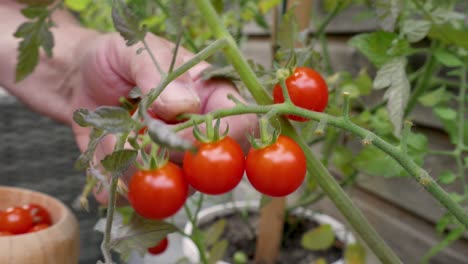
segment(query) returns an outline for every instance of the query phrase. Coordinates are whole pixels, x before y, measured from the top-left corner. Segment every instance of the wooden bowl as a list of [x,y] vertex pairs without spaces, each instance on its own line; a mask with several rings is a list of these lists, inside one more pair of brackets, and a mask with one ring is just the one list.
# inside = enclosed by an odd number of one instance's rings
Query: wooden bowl
[[53,225],[46,229],[33,233],[0,237],[0,264],[74,264],[78,263],[79,253],[79,226],[75,217],[69,209],[62,203],[58,200],[46,194],[24,189],[11,187],[4,187],[0,186],[0,210],[4,210],[9,207],[14,206],[20,206],[27,203],[34,203],[42,206],[47,209],[51,216]]

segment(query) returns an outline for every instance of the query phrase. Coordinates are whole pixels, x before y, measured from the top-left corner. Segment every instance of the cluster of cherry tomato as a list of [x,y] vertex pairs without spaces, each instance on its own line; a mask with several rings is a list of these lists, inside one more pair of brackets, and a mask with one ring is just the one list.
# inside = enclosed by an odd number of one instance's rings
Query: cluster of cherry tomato
[[20,206],[10,207],[4,211],[0,211],[0,236],[7,236],[28,233],[36,232],[47,228],[52,225],[51,217],[48,211],[43,207],[36,204],[31,203]]
[[[169,161],[164,165],[157,168],[137,171],[130,180],[128,196],[130,203],[137,213],[148,219],[163,219],[171,216],[178,212],[184,204],[189,194],[189,186],[202,193],[213,195],[218,195],[226,193],[234,189],[240,182],[245,172],[248,180],[255,189],[261,193],[269,196],[278,197],[285,196],[295,191],[304,180],[306,172],[306,158],[300,146],[292,139],[281,134],[275,141],[258,148],[252,147],[246,157],[237,142],[228,136],[217,138],[209,142],[198,142],[198,149],[196,153],[188,151],[185,154],[182,168]],[[292,103],[299,107],[314,111],[321,112],[326,108],[328,100],[328,89],[325,81],[320,74],[309,68],[303,67],[297,67],[294,71],[285,81],[287,90]],[[284,95],[279,83],[273,89],[274,102],[278,104],[284,102]],[[308,120],[297,116],[285,116],[289,119],[302,122]],[[153,114],[153,118],[159,118]]]

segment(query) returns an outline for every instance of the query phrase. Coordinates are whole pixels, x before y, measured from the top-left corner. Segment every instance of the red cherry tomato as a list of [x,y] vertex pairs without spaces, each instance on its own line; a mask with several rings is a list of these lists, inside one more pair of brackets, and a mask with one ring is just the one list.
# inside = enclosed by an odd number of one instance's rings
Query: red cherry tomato
[[34,225],[33,227],[29,229],[28,233],[36,232],[46,229],[50,227],[50,225],[46,224],[36,224],[38,225]]
[[30,215],[28,211],[20,207],[8,208],[4,213],[0,214],[0,223],[1,231],[6,231],[15,234],[21,234],[27,232],[33,225],[33,219],[31,215]]
[[138,170],[132,177],[129,183],[128,197],[131,204],[137,213],[146,218],[153,219],[163,219],[174,215],[184,204],[188,195],[188,183],[186,182],[182,169],[173,163],[169,162],[166,165],[158,169],[150,170]]
[[51,225],[52,223],[50,215],[47,210],[43,207],[39,205],[35,204],[27,204],[22,206],[22,208],[26,210],[30,213],[33,218],[33,223],[34,225],[43,224]]
[[148,252],[151,254],[155,255],[163,253],[167,248],[168,246],[168,239],[167,237],[162,240],[156,245],[154,247],[148,248]]
[[[290,97],[293,104],[299,107],[318,112],[323,112],[327,105],[328,101],[328,88],[326,82],[318,72],[306,67],[297,67],[292,75],[286,79],[286,86]],[[284,103],[284,98],[280,84],[276,84],[273,90],[274,103]],[[287,115],[289,119],[303,122],[308,120],[302,117],[291,115]]]
[[183,162],[183,167],[188,183],[195,189],[206,194],[216,195],[228,192],[235,188],[241,180],[245,169],[245,156],[238,142],[227,136],[220,140],[212,143],[201,143],[196,153],[186,151]]
[[306,170],[306,159],[302,150],[298,144],[290,138],[285,136],[279,136],[276,142],[264,148],[258,149],[251,148],[246,159],[246,174],[249,181],[258,192],[275,197],[285,196],[295,191],[301,184],[305,178]]
[[5,236],[9,236],[14,235],[12,233],[5,231],[0,231],[0,237]]

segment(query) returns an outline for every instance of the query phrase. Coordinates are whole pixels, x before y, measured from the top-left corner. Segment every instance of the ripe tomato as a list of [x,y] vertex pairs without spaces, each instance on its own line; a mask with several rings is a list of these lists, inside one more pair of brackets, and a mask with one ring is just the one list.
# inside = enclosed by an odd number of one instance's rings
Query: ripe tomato
[[225,193],[231,190],[237,186],[241,180],[245,169],[245,156],[238,142],[227,136],[220,140],[212,143],[201,143],[196,154],[186,151],[183,162],[183,167],[188,183],[195,189],[203,193],[214,195]]
[[5,231],[0,231],[0,237],[5,236],[9,236],[14,235],[12,233]]
[[47,210],[43,207],[39,205],[30,203],[32,204],[26,204],[21,207],[26,210],[30,213],[33,218],[33,223],[34,225],[43,224],[51,225],[52,223],[50,215]]
[[257,191],[270,196],[277,197],[285,196],[295,191],[301,184],[305,178],[306,170],[306,159],[302,150],[298,144],[290,138],[280,135],[276,142],[264,148],[258,149],[251,148],[246,159],[246,173],[249,181]]
[[162,240],[156,245],[154,247],[148,248],[148,252],[151,254],[155,255],[163,253],[167,248],[168,246],[168,239],[167,237]]
[[14,207],[6,210],[4,213],[0,214],[0,223],[1,231],[6,231],[15,234],[19,234],[27,232],[33,225],[33,219],[31,215],[30,215],[28,211],[20,207]]
[[137,213],[146,218],[151,219],[163,219],[174,215],[184,204],[188,195],[188,184],[185,179],[182,169],[173,163],[169,162],[164,166],[153,170],[139,170],[130,178],[128,196],[130,203]]
[[[326,82],[318,72],[306,67],[297,67],[292,75],[286,79],[286,86],[290,97],[293,104],[299,107],[318,112],[323,112],[327,105],[328,99],[328,88]],[[284,103],[284,98],[280,84],[276,84],[273,90],[274,103]],[[303,122],[308,120],[302,117],[291,115],[287,115],[289,119]]]
[[33,227],[28,230],[28,233],[37,232],[41,230],[43,230],[49,228],[50,225],[46,224],[36,224],[38,225],[34,225]]

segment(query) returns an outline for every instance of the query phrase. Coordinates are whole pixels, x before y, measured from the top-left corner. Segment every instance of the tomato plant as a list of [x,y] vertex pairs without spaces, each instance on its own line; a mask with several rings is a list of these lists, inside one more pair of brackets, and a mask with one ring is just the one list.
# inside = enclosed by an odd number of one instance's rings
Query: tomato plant
[[152,247],[148,248],[148,252],[153,255],[157,255],[163,253],[167,249],[169,242],[167,237],[164,238],[164,239],[159,242],[159,243]]
[[[285,81],[288,93],[293,104],[299,107],[318,112],[323,112],[327,106],[328,100],[328,87],[324,79],[320,74],[312,69],[305,67],[296,67],[292,75],[288,77]],[[280,84],[276,84],[273,89],[274,103],[281,103],[285,101],[282,89]],[[308,120],[305,118],[292,115],[286,115],[289,119],[302,122]]]
[[238,143],[230,137],[227,136],[217,141],[208,143],[200,143],[196,153],[186,151],[183,162],[183,167],[187,181],[194,188],[202,193],[214,195],[222,194],[230,191],[238,185],[242,178],[245,168],[245,158],[242,149]]
[[1,231],[5,231],[10,232],[14,234],[21,234],[27,232],[33,225],[33,218],[28,211],[20,207],[13,207],[8,209],[4,212],[0,214],[0,225]]
[[173,163],[167,161],[167,164],[157,169],[145,170],[139,170],[134,174],[130,180],[128,190],[128,197],[131,204],[137,213],[144,217],[151,219],[163,219],[174,215],[184,204],[188,195],[188,185],[186,181],[181,168]]
[[52,224],[51,217],[48,211],[43,207],[39,205],[32,203],[28,204],[26,204],[22,206],[22,208],[28,211],[33,218],[33,224],[36,225],[43,224],[50,225]]
[[295,191],[301,184],[305,178],[306,170],[306,159],[302,150],[298,144],[290,138],[285,136],[279,136],[277,141],[265,147],[259,149],[251,148],[246,159],[246,174],[249,181],[255,189],[264,194],[275,197],[285,196]]

